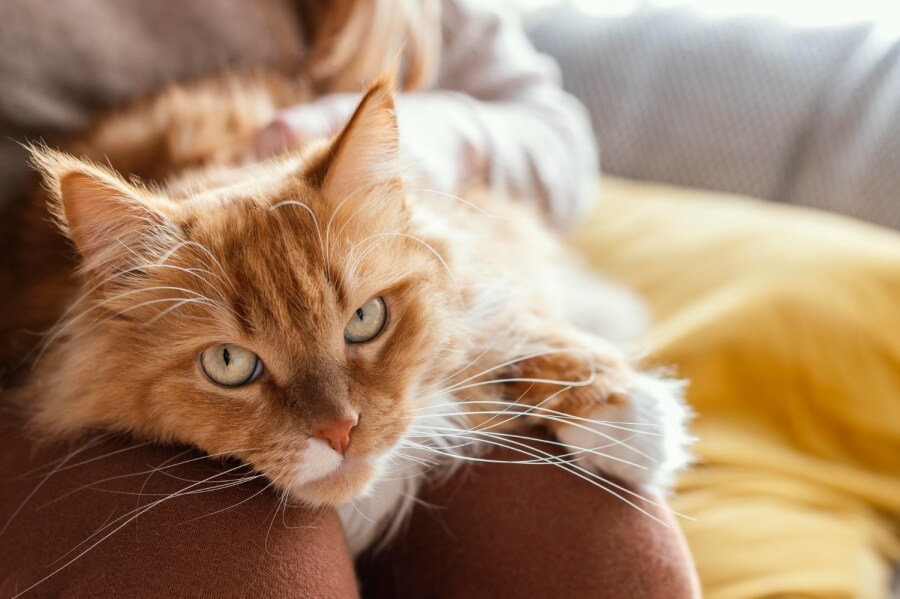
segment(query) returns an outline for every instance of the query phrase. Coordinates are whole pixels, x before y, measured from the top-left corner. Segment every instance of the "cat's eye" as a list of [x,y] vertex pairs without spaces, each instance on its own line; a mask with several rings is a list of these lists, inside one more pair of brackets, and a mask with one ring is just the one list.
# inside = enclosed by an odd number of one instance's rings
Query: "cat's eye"
[[249,350],[234,344],[218,344],[205,349],[200,356],[201,367],[208,378],[219,385],[231,387],[244,385],[252,381],[262,373],[262,364],[257,355]]
[[357,309],[345,327],[344,334],[345,340],[349,343],[355,344],[367,342],[377,337],[384,328],[387,318],[387,309],[383,298],[377,297],[370,300]]

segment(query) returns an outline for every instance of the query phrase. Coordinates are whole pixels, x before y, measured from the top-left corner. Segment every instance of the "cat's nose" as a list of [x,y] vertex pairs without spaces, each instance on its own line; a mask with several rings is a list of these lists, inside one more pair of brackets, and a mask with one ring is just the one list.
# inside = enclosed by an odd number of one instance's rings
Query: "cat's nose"
[[314,437],[326,442],[333,449],[344,456],[350,443],[349,433],[358,423],[358,415],[354,412],[344,419],[336,423],[320,428],[314,433]]

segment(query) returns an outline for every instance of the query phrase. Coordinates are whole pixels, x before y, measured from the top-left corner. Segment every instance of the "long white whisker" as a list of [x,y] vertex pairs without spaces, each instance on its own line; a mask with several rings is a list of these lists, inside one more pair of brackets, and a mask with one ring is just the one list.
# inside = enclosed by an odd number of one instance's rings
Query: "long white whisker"
[[[562,458],[575,457],[588,453],[625,464],[639,469],[646,470],[646,466],[615,456],[604,453],[600,450],[616,445],[614,442],[590,448],[581,447],[547,439],[537,439],[542,443],[572,450],[567,453],[558,455]],[[494,437],[532,440],[536,440],[528,436],[502,432],[467,429],[458,429],[450,427],[443,427],[419,425],[416,429],[428,428],[435,432],[422,432],[420,436],[425,437],[434,436],[435,433],[453,436],[481,435]]]
[[[462,408],[471,405],[505,406],[510,412],[514,408],[522,408],[523,412],[514,412],[518,415],[529,414],[533,411],[543,412],[561,417],[570,420],[599,425],[648,436],[661,436],[662,433],[644,430],[638,430],[628,427],[637,426],[645,426],[651,428],[662,428],[660,424],[652,423],[612,421],[600,420],[574,415],[541,406],[546,400],[534,405],[498,400],[466,400],[464,401],[441,404],[429,408],[451,407]],[[508,410],[497,411],[477,409],[465,412],[439,412],[443,415],[451,414],[455,415],[504,413]],[[555,395],[565,390],[555,392]]]
[[512,217],[499,215],[488,212],[475,204],[450,193],[444,192],[437,190],[421,188],[414,188],[409,190],[412,192],[426,192],[456,200],[461,203],[465,204],[487,217],[499,220],[513,220]]
[[[530,384],[514,401],[509,402],[504,410],[499,414],[494,414],[486,421],[475,427],[478,430],[486,430],[499,427],[519,417],[526,415],[533,410],[517,411],[512,409],[511,406],[522,406],[518,402],[529,392],[533,389],[534,384]],[[529,407],[535,409],[552,400],[559,395],[572,389],[572,386],[566,386],[549,395],[537,404]],[[505,419],[490,426],[488,425],[503,415],[503,413],[511,414]]]
[[[326,265],[330,263],[330,249],[331,251],[330,237],[331,227],[336,216],[346,203],[358,197],[354,194],[349,194],[338,203],[332,212],[326,225],[325,236],[325,245],[328,251],[328,256],[326,259]],[[360,207],[358,207],[351,217],[344,225],[344,227],[352,220],[359,211]],[[338,234],[343,231],[343,226],[342,228]]]
[[313,210],[304,202],[296,200],[284,200],[272,205],[269,209],[270,212],[287,205],[300,207],[306,210],[312,219],[316,230],[320,246],[321,255],[324,262],[324,268],[328,269],[328,259],[326,249],[326,244],[324,240],[319,222]]
[[[464,366],[455,371],[449,375],[438,381],[429,385],[422,390],[429,391],[436,387],[437,387],[461,373],[473,365],[491,350],[499,337],[494,337],[486,348],[477,356],[470,361]],[[466,379],[463,383],[470,379]]]
[[[166,463],[186,453],[191,450],[185,450],[168,459],[159,466],[152,467],[147,470],[129,473],[108,477],[79,486],[41,505],[38,509],[42,509],[80,491],[91,488],[99,484],[136,476],[147,475],[151,476],[155,473],[164,473],[165,470],[176,468],[194,462],[222,456],[231,455],[233,452],[222,452],[214,454],[207,454],[185,460],[172,464]],[[233,451],[252,451],[252,449],[239,449]]]
[[[539,413],[530,413],[529,417],[571,426],[609,440],[611,444],[606,446],[621,446],[653,462],[657,461],[654,457],[647,454],[626,443],[641,432],[636,430],[631,436],[622,439],[617,439],[608,434],[580,423],[574,417],[572,419]],[[500,414],[507,413],[504,411],[483,411],[482,413],[489,414],[496,413]],[[468,415],[480,412],[461,412],[462,415]],[[445,413],[444,415],[452,416],[461,414],[455,413]],[[587,420],[587,422],[593,423],[595,421]]]
[[[643,496],[619,485],[592,472],[565,460],[556,460],[553,455],[526,444],[511,440],[507,440],[511,445],[492,439],[489,444],[515,451],[536,458],[539,462],[529,462],[494,460],[469,456],[461,456],[451,453],[446,455],[453,458],[469,461],[481,461],[491,463],[544,463],[556,466],[611,494],[637,510],[646,516],[668,528],[669,524],[658,518],[625,497],[604,485],[609,485],[619,490],[634,496],[643,501],[661,509],[680,515],[665,506],[662,506]],[[422,445],[421,448],[439,453],[441,452],[432,447]]]
[[[571,354],[584,353],[590,355],[586,350],[563,348],[546,350],[516,357],[488,368],[470,376],[456,383],[456,385],[463,384],[495,371],[517,363],[540,357],[562,354]],[[454,385],[442,391],[451,391],[457,389]]]
[[60,462],[36,484],[10,516],[2,528],[0,528],[0,537],[4,533],[16,517],[26,505],[52,476],[63,468],[67,462],[82,452],[97,444],[94,442],[89,442],[82,447],[70,453]]
[[445,389],[440,392],[424,396],[425,399],[435,395],[459,391],[471,388],[494,384],[517,383],[521,382],[526,383],[537,383],[561,386],[581,387],[592,385],[596,378],[596,373],[592,373],[591,376],[585,379],[572,381],[540,378],[526,378],[522,377],[516,378],[512,378],[494,379],[486,381],[481,381],[464,385],[452,387]]
[[14,596],[13,599],[21,596],[61,571],[79,559],[105,540],[148,511],[160,504],[173,498],[181,496],[188,488],[178,492],[174,493],[164,498],[157,500],[149,505],[134,511],[130,512],[106,525],[56,560],[55,563],[104,530],[123,518],[126,518],[124,522],[117,526],[111,531],[102,537],[71,559],[57,568],[47,575]]
[[[365,238],[356,244],[354,248],[369,239],[396,237],[400,237],[410,239],[421,244],[432,253],[445,269],[456,292],[458,298],[462,301],[463,294],[449,265],[441,254],[432,246],[422,239],[410,234],[399,232],[390,232],[386,233],[382,233]],[[352,273],[363,257],[369,253],[378,244],[372,244],[363,251],[354,261],[353,266],[349,269]],[[353,251],[352,247],[349,253]]]

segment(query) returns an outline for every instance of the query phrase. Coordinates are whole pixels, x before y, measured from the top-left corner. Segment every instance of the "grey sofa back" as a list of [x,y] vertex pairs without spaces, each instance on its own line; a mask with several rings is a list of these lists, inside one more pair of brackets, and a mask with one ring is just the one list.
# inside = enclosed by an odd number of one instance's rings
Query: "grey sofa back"
[[682,9],[654,9],[614,18],[592,16],[562,8],[539,20],[529,29],[533,44],[559,61],[566,87],[588,106],[600,145],[603,171],[628,177],[731,192],[837,211],[900,229],[900,39],[883,34],[872,22],[829,28],[799,28],[763,18],[709,19]]

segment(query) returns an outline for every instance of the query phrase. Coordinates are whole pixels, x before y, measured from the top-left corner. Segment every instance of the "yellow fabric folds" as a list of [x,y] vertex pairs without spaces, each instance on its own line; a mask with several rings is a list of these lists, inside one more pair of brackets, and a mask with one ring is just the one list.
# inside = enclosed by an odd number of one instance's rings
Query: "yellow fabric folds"
[[592,264],[646,296],[655,320],[647,338],[651,363],[672,366],[678,375],[691,380],[687,398],[696,411],[698,467],[682,476],[672,506],[697,520],[683,522],[708,599],[740,599],[765,597],[888,598],[892,563],[900,554],[900,234],[832,215],[725,195],[608,179],[601,185],[601,203],[590,222],[572,240]]

